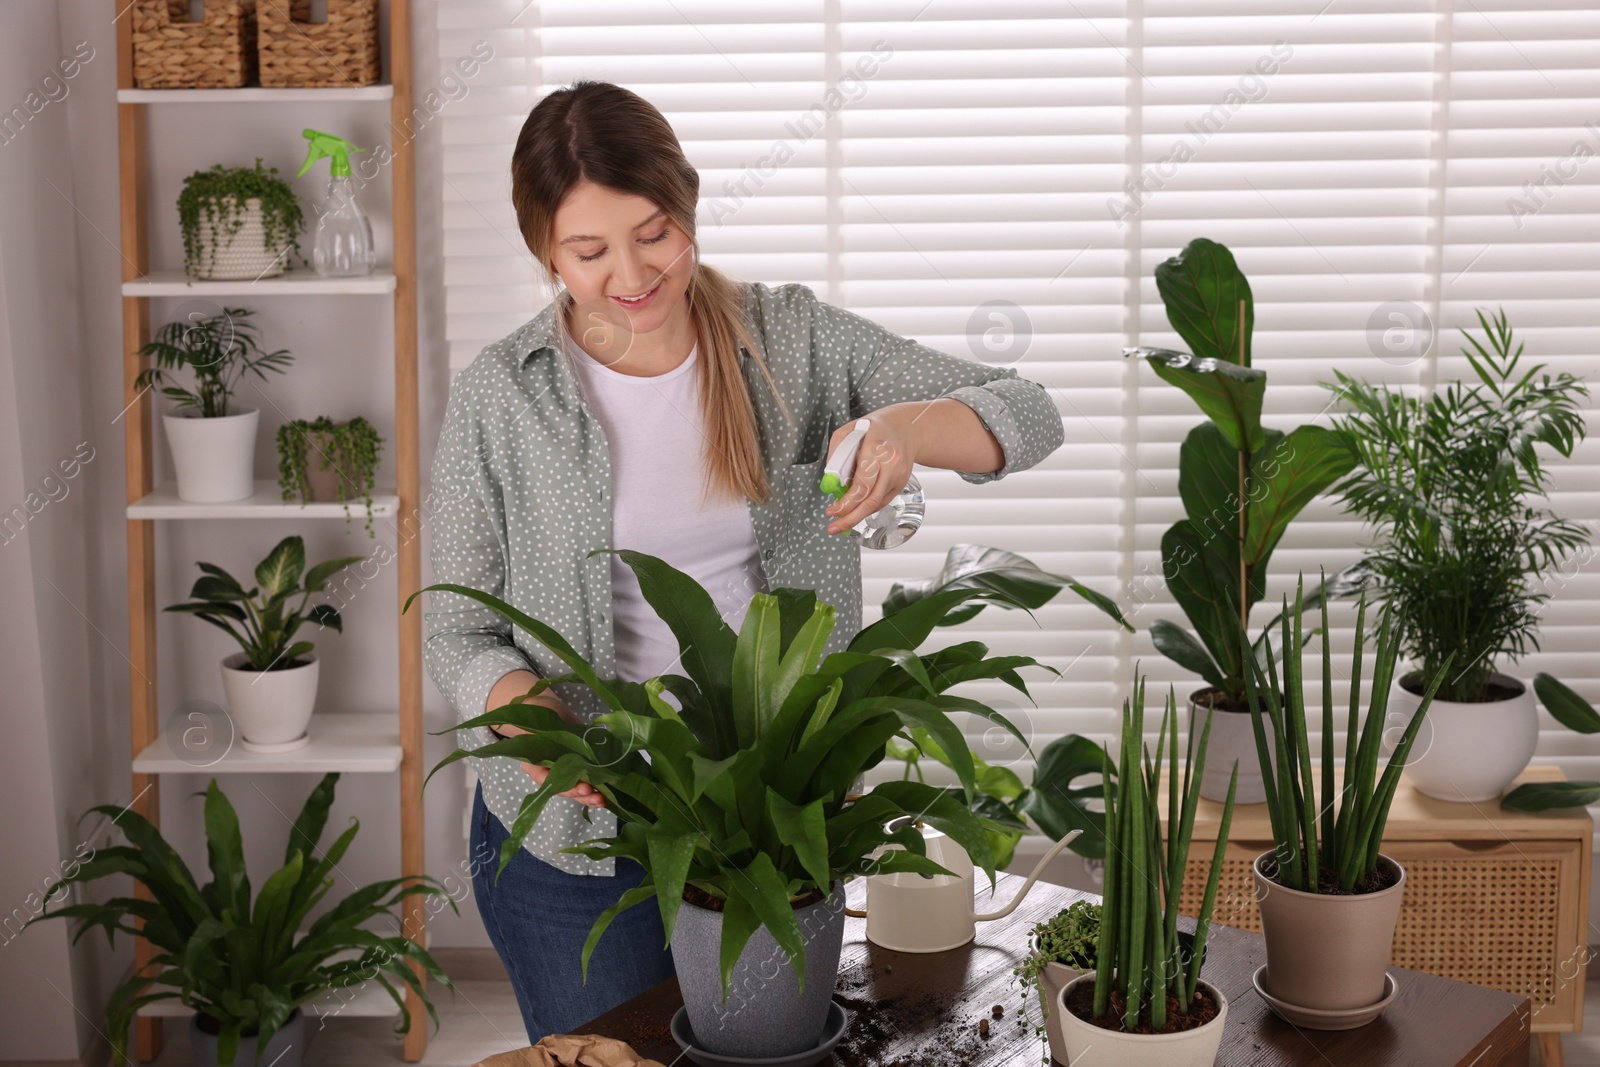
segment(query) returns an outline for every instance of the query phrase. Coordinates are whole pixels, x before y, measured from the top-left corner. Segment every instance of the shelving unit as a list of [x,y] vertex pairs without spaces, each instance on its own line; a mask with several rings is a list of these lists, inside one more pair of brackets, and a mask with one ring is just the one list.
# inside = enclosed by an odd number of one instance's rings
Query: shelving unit
[[[372,714],[319,710],[312,720],[310,742],[291,752],[259,755],[234,744],[215,756],[184,751],[177,739],[161,731],[157,684],[155,547],[159,522],[194,520],[345,520],[343,504],[284,502],[275,481],[259,480],[250,499],[211,506],[178,501],[174,486],[153,484],[154,396],[134,383],[150,362],[139,351],[151,338],[152,298],[242,296],[253,298],[391,296],[393,306],[396,485],[373,493],[373,517],[396,518],[420,515],[419,478],[415,184],[413,140],[394,136],[386,169],[392,183],[392,265],[360,279],[324,279],[304,270],[243,282],[190,282],[181,269],[151,269],[147,206],[150,191],[147,108],[308,103],[388,102],[390,131],[405,130],[413,106],[410,0],[387,0],[387,83],[346,89],[266,89],[145,90],[134,88],[132,20],[123,16],[126,0],[116,0],[105,8],[117,26],[118,116],[126,466],[132,796],[134,809],[158,825],[162,774],[399,772],[400,876],[423,875],[421,611],[399,612],[407,594],[421,586],[420,538],[398,538],[396,548],[399,712]],[[374,981],[357,990],[331,992],[311,1015],[394,1015],[398,1007]],[[187,1015],[186,1009],[161,1004],[136,1019],[135,1055],[146,1062],[160,1055],[164,1017]],[[414,993],[406,995],[406,1010],[412,1021],[403,1052],[407,1062],[420,1060],[427,1046],[428,1016]],[[419,897],[412,897],[404,925],[409,937],[425,943],[427,913]],[[154,953],[148,941],[136,939],[135,967],[146,968]],[[347,510],[352,522],[364,519],[364,505],[354,501]]]

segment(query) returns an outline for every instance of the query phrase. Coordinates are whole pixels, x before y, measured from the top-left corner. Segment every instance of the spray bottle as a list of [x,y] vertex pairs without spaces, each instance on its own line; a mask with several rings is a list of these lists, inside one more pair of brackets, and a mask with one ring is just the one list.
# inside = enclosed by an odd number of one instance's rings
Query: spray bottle
[[313,265],[318,275],[325,277],[363,276],[371,273],[375,260],[374,242],[370,222],[357,203],[348,154],[364,150],[337,136],[307,128],[302,133],[310,142],[308,157],[296,176],[303,176],[319,158],[329,157],[331,161],[331,173],[324,202],[320,207],[313,248]]
[[[847,536],[852,531],[861,535],[861,547],[873,549],[894,548],[910,539],[920,527],[923,519],[925,503],[921,484],[913,473],[897,497],[843,533]],[[870,419],[862,418],[856,421],[850,432],[841,442],[826,465],[820,484],[821,490],[839,500],[848,493],[854,475],[857,457],[862,440],[870,427]]]

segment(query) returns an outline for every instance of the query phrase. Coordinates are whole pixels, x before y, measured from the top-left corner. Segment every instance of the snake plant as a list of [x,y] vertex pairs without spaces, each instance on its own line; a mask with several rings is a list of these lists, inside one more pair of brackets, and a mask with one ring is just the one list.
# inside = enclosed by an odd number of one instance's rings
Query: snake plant
[[[595,944],[618,913],[654,898],[669,941],[687,887],[720,906],[723,916],[720,962],[724,997],[733,967],[753,932],[764,925],[792,961],[803,988],[805,946],[793,909],[827,895],[836,880],[865,873],[951,873],[926,856],[920,831],[903,815],[912,815],[952,838],[995,883],[995,868],[983,821],[968,808],[976,791],[974,761],[951,713],[968,711],[1027,741],[1006,717],[981,702],[944,692],[959,680],[1011,676],[1032,657],[984,657],[963,646],[922,654],[914,651],[942,620],[978,601],[1016,603],[1004,588],[961,587],[922,596],[857,632],[845,650],[820,658],[836,622],[836,609],[809,590],[782,588],[754,594],[737,634],[721,617],[709,593],[694,579],[654,556],[631,550],[595,549],[618,554],[635,572],[643,595],[678,639],[685,675],[665,674],[642,682],[602,679],[557,630],[485,592],[448,583],[426,587],[473,598],[544,644],[572,670],[537,681],[528,695],[569,681],[594,691],[609,709],[589,725],[573,724],[542,704],[517,702],[468,719],[455,728],[510,724],[531,732],[446,756],[429,774],[468,756],[507,756],[551,768],[543,785],[526,797],[500,855],[502,872],[551,798],[585,780],[618,816],[619,834],[564,849],[594,859],[629,858],[646,870],[645,880],[597,918],[582,952],[583,977]],[[950,757],[966,802],[922,782],[886,780],[857,799],[852,783],[884,758],[886,741],[924,728]]]

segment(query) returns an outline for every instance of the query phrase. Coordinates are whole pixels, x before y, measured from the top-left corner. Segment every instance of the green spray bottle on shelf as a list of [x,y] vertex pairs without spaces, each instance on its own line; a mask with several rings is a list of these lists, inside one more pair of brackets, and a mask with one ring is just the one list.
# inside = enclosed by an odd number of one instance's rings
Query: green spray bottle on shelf
[[324,201],[318,209],[318,221],[313,243],[313,265],[318,275],[325,277],[348,277],[369,275],[375,263],[375,249],[370,221],[358,205],[348,154],[366,151],[337,136],[308,128],[302,134],[310,142],[308,155],[297,176],[304,176],[316,160],[326,157],[331,160],[330,176]]

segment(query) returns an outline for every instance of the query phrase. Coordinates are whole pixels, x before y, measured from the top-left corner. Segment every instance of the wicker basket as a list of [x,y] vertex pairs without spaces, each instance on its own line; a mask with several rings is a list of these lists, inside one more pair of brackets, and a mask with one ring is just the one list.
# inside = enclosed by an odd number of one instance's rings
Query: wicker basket
[[[260,199],[250,198],[245,201],[242,221],[237,231],[229,234],[225,223],[218,227],[207,210],[200,211],[197,235],[199,247],[198,262],[186,263],[186,272],[195,280],[255,280],[285,274],[289,258],[283,245],[268,246]],[[233,210],[234,199],[230,196],[223,198],[227,210]]]
[[163,89],[238,87],[252,83],[256,75],[257,51],[254,0],[206,0],[203,21],[190,22],[188,0],[135,0],[133,11],[134,82],[137,87]]
[[259,0],[259,60],[261,85],[276,88],[349,88],[377,84],[380,74],[378,19],[378,0],[328,0],[326,22],[309,23],[311,0]]

